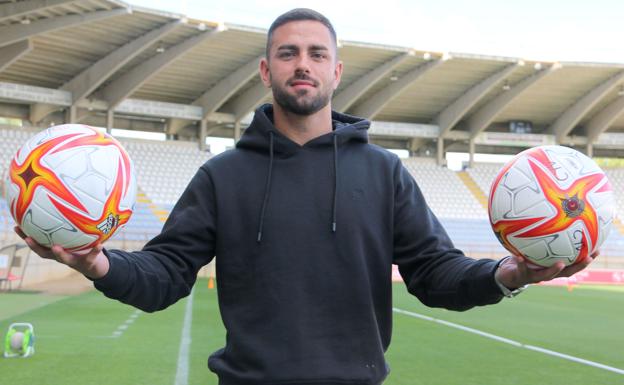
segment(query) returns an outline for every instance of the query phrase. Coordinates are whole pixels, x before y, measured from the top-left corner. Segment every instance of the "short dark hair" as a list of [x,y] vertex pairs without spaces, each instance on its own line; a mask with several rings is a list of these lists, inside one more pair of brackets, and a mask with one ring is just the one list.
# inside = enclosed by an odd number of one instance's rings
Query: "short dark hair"
[[334,28],[329,19],[320,13],[311,9],[305,8],[295,8],[277,17],[270,27],[268,31],[266,47],[266,58],[269,59],[269,53],[272,41],[272,37],[275,29],[287,23],[295,21],[302,21],[306,20],[317,21],[327,27],[332,37],[334,43],[334,47],[337,47],[337,36]]

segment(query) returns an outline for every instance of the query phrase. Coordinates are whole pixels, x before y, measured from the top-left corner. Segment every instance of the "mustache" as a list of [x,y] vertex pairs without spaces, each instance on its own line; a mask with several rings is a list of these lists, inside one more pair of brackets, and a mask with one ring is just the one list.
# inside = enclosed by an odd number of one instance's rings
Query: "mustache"
[[293,77],[289,79],[288,78],[287,84],[290,85],[297,81],[306,81],[312,83],[315,87],[319,85],[319,82],[305,74],[298,74]]

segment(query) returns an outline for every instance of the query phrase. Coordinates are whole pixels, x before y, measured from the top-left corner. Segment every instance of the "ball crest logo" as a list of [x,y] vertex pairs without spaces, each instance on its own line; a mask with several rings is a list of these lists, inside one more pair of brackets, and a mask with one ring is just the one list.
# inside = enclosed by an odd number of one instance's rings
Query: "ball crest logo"
[[136,194],[136,183],[130,158],[118,141],[108,135],[84,125],[63,125],[50,128],[34,136],[19,150],[11,162],[9,170],[9,206],[14,219],[26,233],[45,246],[60,244],[70,250],[77,251],[87,249],[110,238],[118,228],[127,223],[131,216]]
[[590,159],[576,150],[561,146],[542,146],[523,151],[503,167],[492,184],[488,206],[491,224],[498,239],[513,254],[526,256],[531,262],[541,266],[549,266],[560,260],[569,265],[583,261],[605,241],[615,214],[615,201],[612,187],[603,171]]
[[118,227],[120,223],[120,219],[119,215],[115,215],[115,216],[111,213],[109,213],[108,217],[101,223],[96,227],[102,232],[102,233],[107,235],[112,232]]
[[562,200],[562,208],[568,217],[575,218],[579,216],[583,213],[585,206],[585,201],[581,200],[576,195],[571,198],[567,198]]

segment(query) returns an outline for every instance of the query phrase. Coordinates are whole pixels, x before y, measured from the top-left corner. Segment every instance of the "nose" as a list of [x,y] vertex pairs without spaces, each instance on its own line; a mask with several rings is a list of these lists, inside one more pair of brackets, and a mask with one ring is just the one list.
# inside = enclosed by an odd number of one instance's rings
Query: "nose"
[[310,59],[305,55],[300,55],[298,59],[296,65],[295,71],[298,73],[309,73],[310,71],[309,61]]

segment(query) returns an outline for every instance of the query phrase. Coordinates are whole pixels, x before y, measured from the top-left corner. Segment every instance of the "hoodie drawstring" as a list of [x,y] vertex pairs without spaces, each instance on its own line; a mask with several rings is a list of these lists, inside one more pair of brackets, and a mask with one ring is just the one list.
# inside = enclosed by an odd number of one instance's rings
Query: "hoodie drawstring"
[[337,200],[338,178],[338,136],[334,134],[333,136],[334,158],[334,189],[333,202],[332,221],[332,225],[331,229],[334,234],[336,231],[336,222]]
[[[257,236],[257,242],[260,243],[262,239],[263,227],[266,209],[268,204],[272,179],[272,173],[274,157],[274,132],[269,132],[270,137],[269,148],[270,157],[269,160],[269,165],[265,188],[265,193],[261,210]],[[338,136],[333,134],[334,185],[333,194],[332,223],[331,226],[331,231],[335,234],[337,226],[336,220],[337,206],[338,182]]]
[[261,210],[260,219],[257,238],[257,243],[261,242],[266,207],[267,207],[271,184],[271,178],[273,165],[274,155],[274,133],[269,131],[270,141],[270,152],[269,167],[268,172],[265,189],[265,193],[263,202]]

